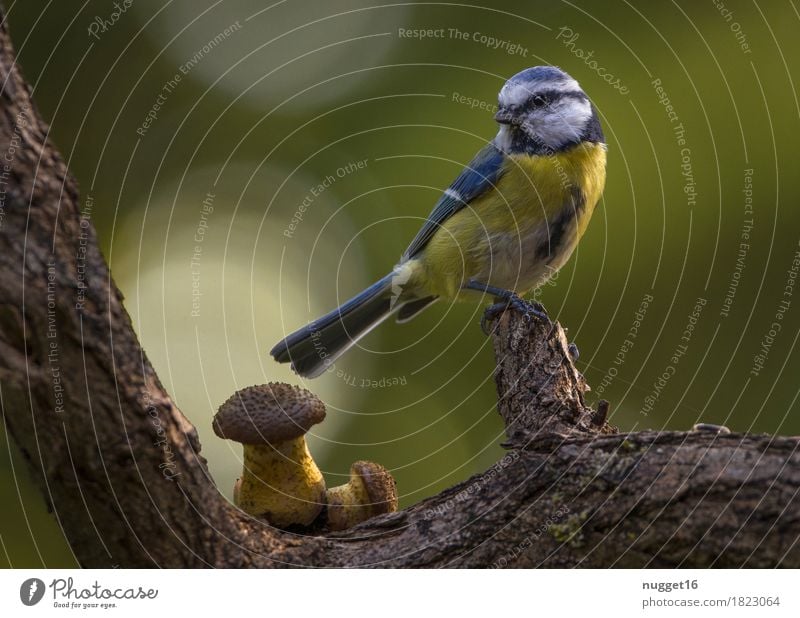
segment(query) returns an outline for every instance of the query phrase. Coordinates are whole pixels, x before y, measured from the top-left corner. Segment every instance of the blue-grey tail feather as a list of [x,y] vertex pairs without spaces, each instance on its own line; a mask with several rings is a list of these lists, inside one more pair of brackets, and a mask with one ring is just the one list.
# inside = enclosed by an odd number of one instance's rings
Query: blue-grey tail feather
[[371,330],[399,308],[400,304],[393,304],[391,290],[394,273],[390,273],[345,303],[340,307],[293,333],[275,346],[270,353],[277,362],[291,362],[293,368],[299,375],[311,378],[316,377],[325,371],[327,367]]
[[434,296],[430,296],[415,300],[406,303],[401,306],[397,314],[396,321],[399,323],[404,323],[411,320],[438,300],[438,297]]

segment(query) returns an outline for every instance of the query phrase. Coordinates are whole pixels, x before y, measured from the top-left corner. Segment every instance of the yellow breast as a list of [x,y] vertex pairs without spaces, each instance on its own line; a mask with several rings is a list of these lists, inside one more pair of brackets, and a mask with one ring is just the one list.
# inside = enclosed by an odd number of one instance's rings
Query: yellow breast
[[[511,155],[506,166],[506,172],[498,188],[508,200],[514,204],[515,210],[523,213],[532,220],[544,213],[551,216],[560,211],[577,189],[581,192],[584,203],[584,211],[579,218],[579,235],[582,235],[604,188],[606,169],[606,146],[602,144],[582,143],[567,151],[546,156]],[[496,202],[499,196],[486,195],[485,200]]]
[[505,164],[505,170],[495,189],[487,192],[449,218],[435,234],[418,258],[412,285],[418,292],[452,298],[458,296],[462,286],[470,278],[498,287],[524,292],[542,283],[566,261],[585,230],[604,187],[607,149],[602,144],[582,143],[567,151],[546,156],[510,155]]

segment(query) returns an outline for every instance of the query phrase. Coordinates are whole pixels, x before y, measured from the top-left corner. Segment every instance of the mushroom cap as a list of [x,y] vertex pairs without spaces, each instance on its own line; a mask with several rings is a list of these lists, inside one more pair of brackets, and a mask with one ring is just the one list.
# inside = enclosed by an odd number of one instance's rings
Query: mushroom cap
[[244,444],[274,444],[298,438],[308,432],[311,427],[325,419],[325,405],[318,397],[309,391],[293,385],[275,382],[264,385],[251,386],[238,391],[221,405],[212,422],[213,430],[219,437],[236,441]]
[[396,511],[398,507],[398,500],[395,481],[391,474],[386,468],[379,464],[367,461],[357,461],[351,465],[351,474],[359,477],[364,485],[369,501],[369,508],[372,516]]

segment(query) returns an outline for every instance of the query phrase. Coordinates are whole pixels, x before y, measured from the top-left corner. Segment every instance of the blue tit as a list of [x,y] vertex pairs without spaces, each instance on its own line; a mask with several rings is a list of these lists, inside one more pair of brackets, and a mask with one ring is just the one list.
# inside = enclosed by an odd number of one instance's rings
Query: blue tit
[[554,66],[528,68],[509,79],[500,90],[496,119],[500,132],[475,157],[442,195],[393,271],[341,306],[288,336],[270,351],[278,362],[289,362],[300,376],[316,377],[382,321],[395,313],[399,322],[406,322],[438,300],[450,301],[477,298],[477,293],[494,295],[498,301],[542,314],[543,308],[524,303],[518,295],[540,286],[567,261],[585,231],[604,187],[607,147],[596,110],[576,80]]

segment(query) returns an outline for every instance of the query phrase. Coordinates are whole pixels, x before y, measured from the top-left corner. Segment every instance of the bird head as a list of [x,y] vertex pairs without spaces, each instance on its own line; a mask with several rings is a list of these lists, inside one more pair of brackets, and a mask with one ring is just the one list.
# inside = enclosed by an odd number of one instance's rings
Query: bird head
[[498,109],[494,119],[501,125],[496,141],[498,147],[509,153],[522,152],[545,154],[560,151],[586,140],[598,142],[604,141],[595,109],[577,81],[555,66],[540,66],[527,69],[511,77],[499,92]]

